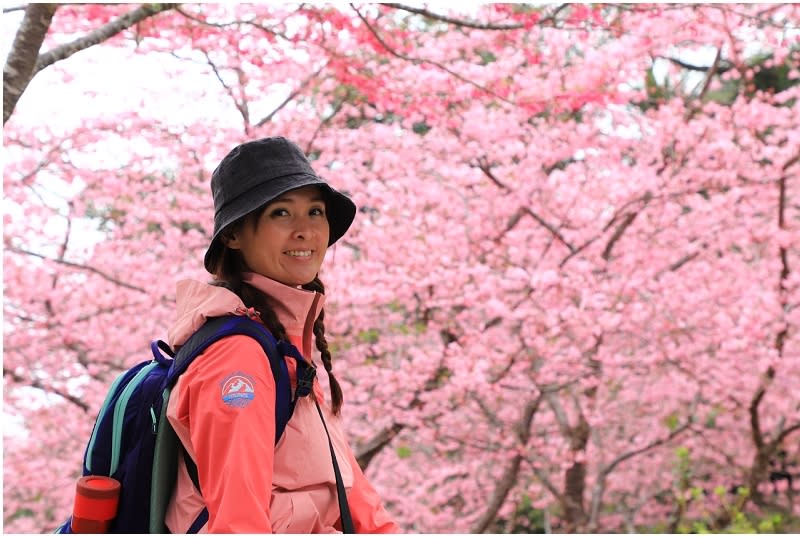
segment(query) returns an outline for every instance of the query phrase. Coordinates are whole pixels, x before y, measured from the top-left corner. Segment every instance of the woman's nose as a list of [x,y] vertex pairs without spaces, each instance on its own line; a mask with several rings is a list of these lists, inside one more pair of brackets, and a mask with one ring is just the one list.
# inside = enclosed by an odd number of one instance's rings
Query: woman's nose
[[301,218],[296,221],[293,232],[293,237],[299,239],[310,239],[313,235],[313,226],[308,218]]

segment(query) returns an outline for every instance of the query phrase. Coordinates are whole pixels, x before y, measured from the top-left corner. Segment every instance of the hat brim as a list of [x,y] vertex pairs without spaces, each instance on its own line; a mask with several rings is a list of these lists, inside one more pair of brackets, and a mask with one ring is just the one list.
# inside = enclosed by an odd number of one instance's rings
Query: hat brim
[[214,274],[215,265],[224,248],[221,238],[223,231],[231,224],[289,191],[308,186],[319,186],[326,197],[326,213],[330,229],[330,236],[328,246],[332,245],[344,235],[353,222],[356,212],[356,207],[354,203],[349,197],[333,188],[319,177],[309,174],[294,174],[264,183],[232,200],[215,214],[215,231],[208,249],[204,258],[204,266],[209,273]]

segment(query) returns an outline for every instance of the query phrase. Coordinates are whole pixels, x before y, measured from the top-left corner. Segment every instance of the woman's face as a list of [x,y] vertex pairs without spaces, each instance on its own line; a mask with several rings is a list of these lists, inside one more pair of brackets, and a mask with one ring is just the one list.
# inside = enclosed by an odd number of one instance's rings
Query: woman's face
[[313,281],[318,273],[325,256],[329,240],[329,225],[326,215],[326,205],[321,190],[314,185],[292,190],[270,202],[262,213],[249,215],[228,240],[227,246],[240,251],[249,270],[290,286],[299,286]]

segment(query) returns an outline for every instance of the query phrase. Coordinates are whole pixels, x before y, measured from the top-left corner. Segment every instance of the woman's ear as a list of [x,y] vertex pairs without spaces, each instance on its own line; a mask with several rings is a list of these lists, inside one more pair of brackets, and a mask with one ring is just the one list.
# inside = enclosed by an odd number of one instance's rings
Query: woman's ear
[[236,250],[241,249],[241,244],[237,233],[231,231],[226,233],[221,237],[224,245],[229,248]]

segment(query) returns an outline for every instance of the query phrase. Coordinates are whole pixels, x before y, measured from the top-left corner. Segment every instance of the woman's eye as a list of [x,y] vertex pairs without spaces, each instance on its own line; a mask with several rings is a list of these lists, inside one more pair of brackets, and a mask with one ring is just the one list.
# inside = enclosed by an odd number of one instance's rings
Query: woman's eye
[[323,208],[315,208],[311,209],[310,214],[313,216],[324,216],[325,212]]
[[270,212],[270,216],[275,217],[285,216],[289,214],[287,210],[283,208],[276,208]]

